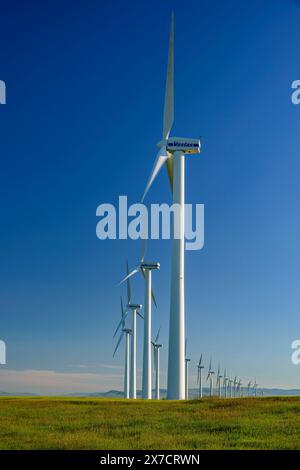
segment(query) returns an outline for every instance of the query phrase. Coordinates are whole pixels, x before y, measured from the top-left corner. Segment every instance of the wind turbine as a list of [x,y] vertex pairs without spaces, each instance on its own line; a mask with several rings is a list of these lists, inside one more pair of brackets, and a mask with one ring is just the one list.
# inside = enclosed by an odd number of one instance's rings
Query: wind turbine
[[223,376],[221,375],[220,374],[220,364],[218,367],[217,377],[217,381],[216,383],[218,387],[219,393],[219,397],[220,399],[222,395],[221,390],[221,380]]
[[237,395],[237,387],[238,383],[236,375],[233,382],[233,396],[236,397]]
[[251,381],[249,381],[247,385],[248,398],[250,395]]
[[114,351],[113,356],[114,357],[117,350],[122,340],[124,335],[126,336],[125,347],[125,357],[124,380],[124,398],[129,399],[129,391],[130,381],[129,383],[130,375],[130,339],[131,329],[126,328],[125,325],[126,311],[124,310],[122,296],[121,299],[121,321],[116,330],[113,337],[115,337],[121,323],[122,331],[119,338]]
[[197,383],[199,384],[199,398],[202,398],[203,394],[202,389],[202,369],[204,369],[204,366],[202,364],[202,354],[201,354],[198,365],[197,367],[198,367]]
[[169,340],[168,363],[168,376],[167,399],[185,399],[185,358],[184,351],[185,329],[184,292],[184,216],[185,190],[184,186],[185,154],[200,154],[200,139],[169,137],[174,121],[174,14],[172,14],[170,35],[164,110],[162,139],[157,145],[159,149],[153,168],[142,199],[143,201],[157,175],[163,166],[167,167],[169,179],[173,196],[173,203],[178,207],[178,220],[172,224],[172,252],[171,285]]
[[229,378],[229,397],[232,398],[232,387],[233,379]]
[[226,369],[224,370],[223,383],[224,393],[224,397],[227,398],[227,394],[228,378],[226,373]]
[[238,384],[239,397],[242,397],[242,391],[243,393],[242,386],[242,382],[240,378]]
[[160,396],[160,349],[162,346],[162,344],[159,344],[158,341],[160,333],[160,327],[159,329],[154,342],[152,342],[154,355],[154,369],[156,378],[155,391],[155,399],[159,400]]
[[126,266],[126,270],[127,276],[126,274],[127,292],[127,307],[124,320],[130,310],[131,312],[132,325],[131,330],[131,344],[130,367],[130,392],[129,394],[131,399],[136,399],[136,316],[138,315],[142,318],[144,317],[139,313],[142,308],[142,304],[138,304],[132,303],[131,298],[131,289],[129,271],[128,264],[127,260]]
[[212,369],[211,359],[210,358],[209,371],[208,369],[207,381],[210,380],[210,397],[214,396],[213,395],[213,379],[214,371]]
[[191,359],[187,358],[187,340],[186,338],[185,345],[185,399],[188,400],[188,369],[188,365]]
[[258,385],[256,381],[256,377],[254,381],[253,388],[254,395],[256,398],[257,394],[257,387]]
[[138,264],[120,283],[124,282],[140,271],[143,276],[145,283],[145,296],[144,319],[144,332],[143,355],[143,364],[142,387],[142,398],[147,399],[152,399],[152,378],[151,355],[151,333],[152,311],[152,299],[156,307],[157,305],[152,289],[152,270],[156,270],[160,269],[160,263],[146,263],[144,260],[146,253],[146,240],[143,240],[142,247],[142,252],[140,261]]

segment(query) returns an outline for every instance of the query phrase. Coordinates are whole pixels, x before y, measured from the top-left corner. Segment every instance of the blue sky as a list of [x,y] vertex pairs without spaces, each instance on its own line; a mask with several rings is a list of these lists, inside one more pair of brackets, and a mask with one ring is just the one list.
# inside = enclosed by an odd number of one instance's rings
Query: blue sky
[[[7,364],[0,369],[0,390],[46,393],[122,388],[122,350],[113,361],[112,334],[119,318],[119,295],[126,291],[115,286],[124,273],[126,257],[132,265],[137,262],[140,246],[134,241],[101,241],[96,238],[96,207],[103,202],[117,203],[119,195],[128,195],[130,204],[139,201],[153,163],[157,142],[161,137],[170,12],[175,11],[175,121],[173,135],[202,137],[202,155],[186,159],[186,203],[205,203],[205,248],[199,252],[186,252],[186,316],[191,365],[191,386],[195,385],[196,363],[202,351],[206,362],[212,353],[213,362],[246,379],[256,376],[259,384],[266,386],[300,387],[299,368],[291,364],[291,342],[300,337],[299,298],[300,255],[299,180],[300,107],[291,103],[291,82],[300,78],[299,40],[300,22],[300,2],[278,0],[226,1],[93,1],[13,2],[3,0],[1,4],[0,53],[0,78],[7,84],[7,105],[0,106],[1,206],[0,255],[0,338],[7,342]],[[169,307],[170,242],[160,241],[149,244],[149,257],[161,261],[161,271],[152,276],[159,307],[154,313],[154,330],[162,323],[162,385],[165,385]],[[171,201],[166,174],[162,173],[151,190],[151,202]],[[138,277],[133,284],[134,298],[143,304],[143,283]],[[142,322],[139,326],[139,369],[141,365],[141,338]]]

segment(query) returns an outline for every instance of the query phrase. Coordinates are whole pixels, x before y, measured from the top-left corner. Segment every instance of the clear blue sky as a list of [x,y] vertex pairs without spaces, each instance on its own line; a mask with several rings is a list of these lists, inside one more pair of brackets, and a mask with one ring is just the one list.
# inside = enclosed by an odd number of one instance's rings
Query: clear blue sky
[[[191,366],[191,387],[195,384],[196,362],[202,351],[207,364],[210,355],[232,374],[247,378],[257,377],[258,384],[269,386],[300,387],[300,368],[290,364],[291,342],[300,337],[300,302],[299,287],[300,265],[300,184],[300,108],[291,104],[291,81],[300,78],[300,2],[279,0],[177,1],[76,1],[29,2],[1,0],[0,77],[7,85],[7,106],[0,106],[1,204],[0,257],[0,337],[6,341],[8,350],[7,365],[0,370],[0,389],[12,391],[55,392],[122,388],[122,350],[113,361],[112,333],[119,318],[119,295],[126,292],[116,286],[124,271],[126,257],[135,264],[139,253],[139,243],[131,241],[101,241],[96,238],[96,207],[103,202],[116,203],[119,195],[127,194],[131,203],[139,201],[152,165],[161,131],[170,13],[175,10],[175,123],[173,134],[203,138],[203,154],[198,158],[186,158],[186,202],[205,203],[205,246],[202,251],[186,253],[186,314]],[[161,262],[161,271],[152,276],[159,307],[154,313],[154,331],[162,322],[162,385],[165,385],[169,308],[170,242],[151,242],[149,256]],[[162,173],[151,191],[151,201],[170,201],[170,194],[166,174]],[[143,283],[137,278],[133,285],[135,299],[143,304]],[[141,322],[139,328],[139,368],[141,364]]]

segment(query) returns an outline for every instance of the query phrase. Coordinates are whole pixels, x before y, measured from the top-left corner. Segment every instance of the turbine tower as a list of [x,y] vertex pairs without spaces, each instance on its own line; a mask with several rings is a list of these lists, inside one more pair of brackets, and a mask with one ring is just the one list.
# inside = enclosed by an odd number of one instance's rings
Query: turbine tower
[[123,301],[121,296],[121,320],[117,327],[113,337],[115,337],[120,327],[122,326],[122,331],[114,351],[113,356],[114,357],[122,340],[124,335],[126,336],[125,345],[125,356],[124,379],[124,398],[129,399],[130,375],[130,338],[131,330],[125,327],[125,323],[126,313],[123,306]]
[[233,379],[229,378],[229,397],[231,398],[233,397],[232,392],[232,387]]
[[186,338],[185,345],[185,399],[188,400],[188,391],[189,393],[188,386],[188,367],[190,360],[191,359],[187,358],[187,340]]
[[233,382],[233,397],[236,397],[237,395],[237,387],[238,383],[236,375]]
[[224,370],[223,383],[224,393],[224,397],[227,398],[227,392],[228,382],[228,378],[226,373],[226,369]]
[[256,381],[256,377],[254,381],[253,388],[254,395],[256,398],[257,394],[257,387],[258,385]]
[[213,379],[214,371],[212,369],[211,359],[210,358],[209,371],[208,369],[207,381],[210,380],[210,397],[214,396],[213,395]]
[[218,367],[217,378],[217,382],[219,397],[220,398],[222,397],[221,384],[221,380],[223,376],[221,375],[220,374],[220,364]]
[[144,317],[139,313],[142,308],[142,304],[138,304],[132,303],[131,298],[131,289],[129,273],[128,262],[127,260],[126,266],[126,270],[127,276],[126,274],[127,292],[127,308],[125,318],[130,310],[131,312],[132,325],[131,330],[131,344],[130,367],[130,390],[129,395],[131,399],[136,399],[136,316],[138,315],[142,318]]
[[174,14],[172,14],[170,35],[164,110],[162,140],[157,144],[159,149],[152,172],[148,181],[142,200],[143,201],[149,189],[162,167],[166,165],[173,196],[173,203],[178,207],[177,218],[172,225],[172,252],[171,275],[170,320],[169,331],[168,374],[167,399],[185,399],[185,356],[184,351],[185,329],[184,290],[184,207],[185,199],[184,176],[185,154],[200,154],[200,139],[169,137],[174,121]]
[[158,341],[160,333],[160,327],[154,342],[152,342],[154,355],[154,368],[156,380],[155,387],[155,399],[159,400],[160,398],[160,349],[162,346],[162,344],[159,344]]
[[204,369],[204,366],[202,364],[202,354],[201,354],[198,365],[197,367],[198,367],[197,383],[199,384],[199,398],[202,398],[203,394],[202,389],[202,369]]
[[140,263],[120,282],[124,282],[140,271],[143,276],[145,283],[145,295],[144,318],[144,332],[143,355],[143,364],[142,387],[142,399],[152,399],[152,376],[151,353],[151,335],[152,313],[152,299],[156,307],[157,307],[156,301],[152,289],[152,270],[156,270],[160,269],[160,263],[146,263],[144,260],[146,253],[146,240],[142,240],[142,251]]

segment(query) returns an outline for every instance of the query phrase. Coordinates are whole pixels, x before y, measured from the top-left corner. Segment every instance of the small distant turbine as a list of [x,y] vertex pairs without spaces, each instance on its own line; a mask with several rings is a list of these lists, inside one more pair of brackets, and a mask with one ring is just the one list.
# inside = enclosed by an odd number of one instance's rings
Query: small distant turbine
[[120,323],[122,327],[122,331],[114,351],[113,355],[114,357],[122,340],[124,335],[126,336],[125,347],[125,358],[124,381],[124,398],[129,399],[130,373],[130,339],[131,329],[125,328],[125,323],[126,311],[124,310],[122,296],[121,299],[121,321],[116,330],[113,337],[115,337],[117,332],[119,328]]
[[252,384],[250,380],[247,385],[247,389],[248,397],[250,397],[251,391],[251,386]]
[[209,370],[208,371],[207,379],[206,379],[207,381],[210,380],[210,397],[214,396],[213,395],[213,379],[214,371],[212,369],[212,362],[210,358]]
[[238,383],[236,375],[233,382],[233,397],[236,397],[237,395],[237,387]]
[[159,344],[158,341],[160,333],[161,328],[160,326],[155,339],[152,343],[154,356],[154,368],[156,381],[155,386],[155,399],[159,400],[160,398],[160,349],[162,346],[162,344]]
[[142,398],[147,399],[151,399],[152,392],[151,367],[151,333],[152,311],[152,299],[156,307],[157,305],[152,289],[152,270],[160,269],[160,263],[146,263],[144,260],[147,248],[146,239],[142,239],[142,250],[140,262],[138,264],[121,282],[122,283],[140,271],[143,276],[145,283],[145,295],[144,318],[144,332],[143,355],[142,393]]
[[188,365],[191,359],[187,358],[187,340],[186,338],[185,345],[185,399],[188,400],[188,391],[189,387],[188,380]]
[[132,316],[131,339],[130,374],[130,398],[136,399],[136,315],[138,315],[142,318],[144,317],[139,313],[143,306],[140,304],[136,304],[132,303],[131,298],[131,289],[128,262],[126,264],[126,271],[127,275],[125,279],[127,284],[127,308],[125,318],[130,310]]
[[257,394],[257,387],[258,385],[256,381],[256,377],[254,381],[253,388],[254,395],[256,398]]
[[232,392],[232,387],[233,379],[229,378],[229,397],[231,398],[233,397]]
[[220,364],[218,367],[217,378],[217,382],[219,397],[220,398],[222,397],[221,384],[221,380],[223,377],[224,376],[220,375]]
[[228,394],[227,395],[228,379],[226,372],[226,369],[224,370],[223,381],[224,397],[227,398]]
[[242,383],[241,379],[239,379],[237,387],[238,389],[238,393],[239,397],[242,397]]
[[199,398],[202,398],[203,395],[202,390],[202,369],[204,369],[204,366],[202,364],[202,354],[201,354],[197,368],[198,368],[197,382],[199,385]]

